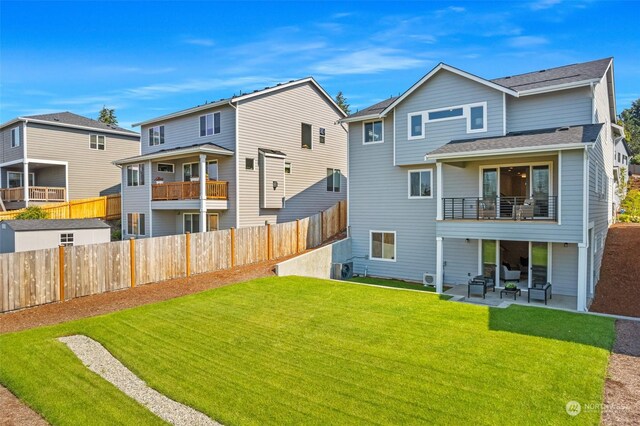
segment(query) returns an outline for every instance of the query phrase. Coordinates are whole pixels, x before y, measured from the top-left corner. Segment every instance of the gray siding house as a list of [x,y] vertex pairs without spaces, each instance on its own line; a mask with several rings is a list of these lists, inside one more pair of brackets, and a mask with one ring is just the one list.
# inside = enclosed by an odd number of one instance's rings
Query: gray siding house
[[612,58],[489,80],[441,63],[400,96],[391,98],[351,115],[341,122],[349,124],[349,221],[356,273],[418,281],[433,280],[439,293],[445,284],[465,284],[473,276],[492,274],[499,286],[505,279],[518,280],[523,291],[535,283],[552,282],[553,293],[575,297],[577,310],[585,310],[594,294],[607,230],[612,219],[614,138],[623,130],[616,126]]
[[112,164],[115,159],[140,154],[139,135],[135,132],[107,124],[68,112],[19,117],[0,125],[0,197],[7,209],[14,209],[51,202],[59,202],[120,192],[120,170]]
[[347,160],[347,127],[337,122],[346,116],[313,78],[305,78],[246,94],[224,99],[142,122],[142,151],[141,155],[114,162],[122,168],[122,230],[125,237],[147,237],[285,222],[312,215],[346,198]]

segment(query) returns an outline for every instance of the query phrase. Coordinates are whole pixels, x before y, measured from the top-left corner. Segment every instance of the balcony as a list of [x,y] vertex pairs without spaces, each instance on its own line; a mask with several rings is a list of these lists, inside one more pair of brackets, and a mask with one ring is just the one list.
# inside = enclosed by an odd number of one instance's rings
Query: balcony
[[[30,201],[39,202],[62,202],[66,201],[66,189],[63,187],[52,187],[30,186],[28,188],[28,197]],[[25,187],[16,187],[14,188],[0,188],[0,198],[5,202],[16,202],[25,201]]]
[[523,221],[541,220],[546,221],[557,221],[557,196],[541,197],[503,196],[493,198],[473,197],[451,198],[442,198],[443,220],[500,220]]
[[[152,185],[152,201],[183,200],[196,200],[200,198],[200,182],[197,181],[193,182],[171,182],[159,184]],[[224,181],[206,181],[206,199],[211,200],[228,200],[228,182]]]

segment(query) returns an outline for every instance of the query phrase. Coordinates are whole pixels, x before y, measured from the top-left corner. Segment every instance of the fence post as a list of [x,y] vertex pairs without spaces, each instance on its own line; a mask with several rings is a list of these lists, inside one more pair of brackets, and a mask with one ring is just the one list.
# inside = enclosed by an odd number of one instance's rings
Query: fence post
[[231,226],[230,231],[230,240],[231,238],[230,247],[231,251],[230,255],[231,259],[230,260],[232,269],[235,265],[235,255],[236,249],[235,245],[236,241],[235,234],[235,228]]
[[272,239],[272,226],[271,224],[267,224],[267,260],[272,260],[273,256]]
[[296,253],[299,253],[300,251],[300,220],[298,219],[296,219]]
[[190,242],[191,240],[191,236],[190,232],[186,232],[186,262],[186,277],[190,277],[191,273],[190,267],[191,259],[191,249],[190,251],[191,246]]
[[338,227],[337,232],[338,233],[342,231],[342,223],[341,206],[341,202],[340,200],[337,204],[338,223]]
[[321,216],[321,222],[320,226],[321,232],[321,239],[320,243],[322,244],[323,243],[325,239],[324,234],[324,211],[322,211],[320,212]]
[[131,288],[135,288],[135,240],[132,236],[130,239],[130,277],[131,283],[130,281]]
[[65,248],[63,245],[59,245],[59,282],[60,302],[65,302],[65,258],[64,260],[65,254]]

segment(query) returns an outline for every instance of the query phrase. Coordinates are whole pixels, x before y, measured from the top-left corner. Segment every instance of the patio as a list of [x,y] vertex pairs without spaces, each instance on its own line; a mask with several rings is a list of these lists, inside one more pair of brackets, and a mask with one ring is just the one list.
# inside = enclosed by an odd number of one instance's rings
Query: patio
[[494,292],[490,290],[486,293],[484,300],[479,292],[472,293],[470,297],[467,296],[467,284],[451,285],[445,284],[446,287],[452,287],[444,292],[445,295],[454,296],[452,300],[462,302],[498,307],[506,307],[512,304],[516,304],[530,306],[544,307],[558,309],[576,311],[577,301],[576,297],[563,295],[552,293],[552,299],[548,300],[547,305],[544,304],[544,300],[532,299],[530,304],[527,301],[527,289],[523,288],[520,295],[518,295],[514,301],[513,295],[504,294],[501,300],[500,295],[501,288],[496,288]]

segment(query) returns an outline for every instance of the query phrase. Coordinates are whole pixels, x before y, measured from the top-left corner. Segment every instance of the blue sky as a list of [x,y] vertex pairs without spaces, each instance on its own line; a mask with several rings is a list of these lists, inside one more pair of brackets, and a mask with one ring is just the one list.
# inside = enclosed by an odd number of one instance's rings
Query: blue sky
[[493,78],[605,57],[615,56],[616,90],[619,111],[640,96],[640,2],[535,0],[518,2],[358,2],[336,1],[314,2],[167,2],[41,2],[1,0],[0,7],[0,123],[17,116],[67,110],[95,118],[103,104],[114,109],[122,126],[217,99],[312,74],[332,96],[342,90],[355,110],[402,92],[441,61],[487,78]]

